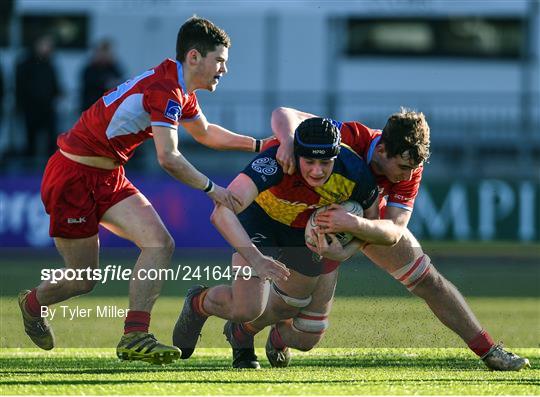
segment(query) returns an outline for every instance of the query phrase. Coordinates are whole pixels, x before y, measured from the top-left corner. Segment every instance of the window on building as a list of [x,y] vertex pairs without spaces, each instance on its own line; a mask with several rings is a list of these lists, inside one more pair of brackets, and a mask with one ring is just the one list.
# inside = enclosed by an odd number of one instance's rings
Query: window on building
[[370,19],[360,18],[348,18],[347,23],[347,35],[346,54],[351,57],[360,56],[412,56],[435,57],[456,57],[517,59],[522,56],[525,30],[524,20],[519,18],[487,18],[457,17],[436,19],[406,18]]
[[86,15],[69,15],[65,14],[45,15],[33,15],[22,15],[22,44],[26,47],[31,47],[35,40],[41,36],[46,35],[51,35],[55,40],[55,44],[57,48],[68,49],[86,49],[88,40],[88,19]]
[[5,47],[9,46],[9,36],[10,20],[12,15],[13,9],[13,0],[0,0],[0,47]]

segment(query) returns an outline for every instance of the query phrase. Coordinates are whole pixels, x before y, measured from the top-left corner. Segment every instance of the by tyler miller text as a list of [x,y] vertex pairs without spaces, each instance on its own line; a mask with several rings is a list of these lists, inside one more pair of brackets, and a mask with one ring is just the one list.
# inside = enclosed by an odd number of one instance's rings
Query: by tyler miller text
[[56,318],[65,318],[71,320],[83,318],[125,318],[129,310],[128,308],[120,308],[114,305],[107,305],[91,307],[61,305],[57,307],[53,308],[45,306],[41,306],[41,317],[53,320]]

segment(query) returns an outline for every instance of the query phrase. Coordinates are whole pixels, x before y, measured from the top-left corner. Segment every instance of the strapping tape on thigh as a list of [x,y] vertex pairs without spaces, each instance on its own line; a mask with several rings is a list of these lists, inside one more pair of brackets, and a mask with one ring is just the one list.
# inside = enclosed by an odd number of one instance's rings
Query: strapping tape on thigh
[[301,332],[317,334],[321,334],[325,332],[329,325],[328,317],[326,313],[319,313],[302,310],[293,320],[292,327],[298,331]]
[[418,258],[414,261],[391,273],[393,277],[404,285],[405,285],[408,290],[413,290],[418,283],[426,277],[432,267],[431,262],[429,256],[424,254]]
[[271,284],[272,285],[272,289],[276,294],[282,298],[284,302],[290,306],[298,308],[302,308],[307,306],[311,303],[312,297],[311,295],[305,298],[295,298],[288,295],[284,292],[279,289],[273,281]]

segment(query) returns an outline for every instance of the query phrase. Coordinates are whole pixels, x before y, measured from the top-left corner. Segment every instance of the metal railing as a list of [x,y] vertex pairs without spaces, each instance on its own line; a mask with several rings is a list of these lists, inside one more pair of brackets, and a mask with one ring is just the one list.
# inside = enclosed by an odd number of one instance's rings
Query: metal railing
[[[500,93],[401,93],[397,94],[360,92],[329,94],[313,92],[222,92],[213,95],[203,92],[198,95],[202,109],[210,122],[222,125],[231,130],[257,137],[271,136],[270,119],[272,110],[279,106],[293,107],[322,116],[330,116],[340,120],[357,120],[373,128],[382,128],[389,115],[403,106],[425,112],[430,125],[433,156],[430,165],[433,175],[444,176],[449,165],[457,175],[471,176],[471,172],[487,176],[496,173],[540,176],[540,101],[538,93],[529,97],[531,101],[524,108],[522,99],[518,94]],[[210,171],[214,168],[219,172],[222,156],[205,150],[184,133],[181,133],[181,148],[189,152],[195,163]],[[134,161],[134,168],[157,169],[156,161],[147,161],[154,157],[152,145],[146,145],[136,157],[143,157],[143,161]],[[75,107],[59,106],[60,131],[69,128],[78,115]],[[11,168],[33,169],[34,165],[44,163],[44,159],[19,159]],[[11,137],[22,126],[11,119],[3,124],[9,127]],[[246,161],[247,156],[235,155],[235,168],[239,169]],[[6,116],[13,119],[13,114],[8,112]]]

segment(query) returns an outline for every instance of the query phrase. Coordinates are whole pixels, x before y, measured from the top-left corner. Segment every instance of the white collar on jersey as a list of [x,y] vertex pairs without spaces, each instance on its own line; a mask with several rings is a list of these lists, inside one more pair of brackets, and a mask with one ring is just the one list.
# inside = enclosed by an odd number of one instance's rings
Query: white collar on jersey
[[180,62],[177,60],[176,60],[178,77],[178,82],[182,89],[183,93],[183,94],[185,97],[189,96],[189,93],[187,92],[187,88],[186,88],[183,76],[183,70],[181,62]]

